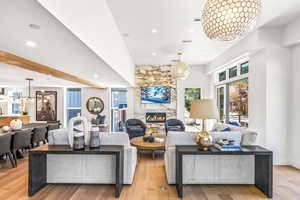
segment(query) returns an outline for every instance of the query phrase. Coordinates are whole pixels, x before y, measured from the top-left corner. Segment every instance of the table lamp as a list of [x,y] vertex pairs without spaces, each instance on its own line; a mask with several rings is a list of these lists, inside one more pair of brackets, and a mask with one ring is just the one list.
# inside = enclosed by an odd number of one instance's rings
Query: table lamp
[[212,99],[197,99],[192,101],[191,109],[190,114],[190,118],[197,119],[202,119],[202,131],[198,133],[197,138],[197,143],[201,149],[207,151],[212,144],[212,138],[208,132],[206,131],[205,122],[206,119],[218,119],[219,116],[217,107],[215,101]]

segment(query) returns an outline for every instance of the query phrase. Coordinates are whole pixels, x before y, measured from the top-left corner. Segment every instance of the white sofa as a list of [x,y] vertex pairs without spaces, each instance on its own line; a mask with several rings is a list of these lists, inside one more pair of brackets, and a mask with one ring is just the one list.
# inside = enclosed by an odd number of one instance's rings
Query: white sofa
[[[219,155],[215,156],[192,155],[183,157],[183,184],[254,184],[254,156],[250,155],[236,156]],[[176,162],[175,157],[176,149],[175,145],[196,145],[196,133],[188,132],[169,132],[166,139],[165,166],[168,184],[176,184],[175,178]],[[254,145],[256,141],[257,133],[244,129],[235,129],[234,131],[224,132],[210,132],[215,141],[218,138],[224,138],[233,139],[243,145]]]
[[[106,155],[86,155],[49,155],[47,158],[47,178],[47,183],[87,183],[91,184],[96,183],[107,184],[111,184],[115,183],[115,165],[114,156]],[[130,145],[128,134],[124,133],[119,133],[115,134],[109,133],[100,133],[100,143],[103,145],[124,145],[124,184],[132,184],[133,182],[137,161],[137,152],[136,148]],[[69,145],[67,129],[57,129],[49,132],[49,145]]]

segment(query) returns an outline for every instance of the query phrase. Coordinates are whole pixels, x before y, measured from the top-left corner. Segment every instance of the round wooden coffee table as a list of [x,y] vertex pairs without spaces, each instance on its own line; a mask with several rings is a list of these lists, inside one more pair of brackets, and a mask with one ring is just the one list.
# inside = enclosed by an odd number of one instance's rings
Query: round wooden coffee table
[[[155,151],[160,150],[165,150],[165,141],[161,142],[155,142],[151,143],[149,142],[145,142],[143,139],[144,136],[139,136],[141,137],[136,137],[131,139],[130,141],[131,145],[135,146],[138,150],[148,150],[152,151],[152,158],[155,159]],[[165,136],[161,135],[163,136],[153,135],[155,137],[165,138]]]

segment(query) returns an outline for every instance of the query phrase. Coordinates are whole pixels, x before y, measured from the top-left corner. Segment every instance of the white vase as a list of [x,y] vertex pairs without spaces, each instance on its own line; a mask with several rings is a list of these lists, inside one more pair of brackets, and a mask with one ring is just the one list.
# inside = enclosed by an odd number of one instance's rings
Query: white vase
[[14,130],[21,129],[22,127],[22,121],[19,119],[15,119],[10,122],[10,127]]
[[8,132],[10,129],[10,127],[8,126],[3,126],[2,129],[4,132]]

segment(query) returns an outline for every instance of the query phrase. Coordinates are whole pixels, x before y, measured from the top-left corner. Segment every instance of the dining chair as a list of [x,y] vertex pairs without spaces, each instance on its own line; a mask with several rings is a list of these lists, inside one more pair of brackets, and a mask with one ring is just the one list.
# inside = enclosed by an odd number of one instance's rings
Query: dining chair
[[47,132],[46,137],[47,143],[49,140],[48,141],[49,132],[52,130],[59,129],[60,127],[60,122],[55,122],[57,123],[48,123]]
[[17,166],[17,151],[20,149],[25,150],[23,149],[29,148],[29,150],[32,146],[31,145],[31,138],[32,130],[30,129],[26,130],[18,131],[13,135],[12,144],[12,151],[15,162],[15,166]]
[[47,128],[45,127],[37,127],[39,128],[35,128],[34,127],[32,136],[31,141],[32,147],[39,146],[41,141],[42,142],[45,144],[46,144],[46,140]]
[[8,134],[0,136],[0,155],[5,155],[8,159],[9,157],[9,159],[11,163],[13,168],[16,167],[15,164],[11,150],[11,146],[12,136],[11,134]]

